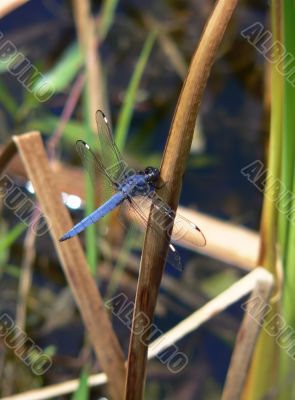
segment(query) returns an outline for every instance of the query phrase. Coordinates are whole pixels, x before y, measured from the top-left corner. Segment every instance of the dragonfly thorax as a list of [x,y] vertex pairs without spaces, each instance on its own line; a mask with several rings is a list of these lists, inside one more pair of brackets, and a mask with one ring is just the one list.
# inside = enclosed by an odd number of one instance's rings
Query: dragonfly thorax
[[146,169],[128,177],[119,185],[118,189],[123,193],[129,196],[147,195],[155,190],[153,183],[156,179],[157,174],[155,172]]

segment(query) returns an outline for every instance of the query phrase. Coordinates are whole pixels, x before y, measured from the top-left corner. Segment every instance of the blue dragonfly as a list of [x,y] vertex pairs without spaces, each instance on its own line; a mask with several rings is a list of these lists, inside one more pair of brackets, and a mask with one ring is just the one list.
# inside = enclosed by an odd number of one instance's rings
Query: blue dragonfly
[[[193,246],[205,246],[206,240],[201,230],[192,222],[179,214],[174,212],[156,193],[157,185],[160,173],[158,169],[153,167],[148,167],[141,171],[136,171],[129,168],[115,143],[106,117],[102,111],[98,110],[96,114],[96,120],[98,129],[99,147],[99,151],[95,150],[82,140],[78,140],[76,144],[77,150],[85,167],[91,175],[97,171],[105,179],[107,186],[111,191],[109,199],[93,212],[78,223],[70,230],[63,235],[59,240],[62,241],[68,240],[81,232],[90,225],[96,222],[124,203],[138,222],[146,226],[150,223],[153,230],[159,235],[165,238],[169,243],[169,247],[167,257],[167,261],[178,270],[182,270],[182,263],[178,252],[172,243],[184,238]],[[152,208],[152,222],[149,222],[149,215]]]

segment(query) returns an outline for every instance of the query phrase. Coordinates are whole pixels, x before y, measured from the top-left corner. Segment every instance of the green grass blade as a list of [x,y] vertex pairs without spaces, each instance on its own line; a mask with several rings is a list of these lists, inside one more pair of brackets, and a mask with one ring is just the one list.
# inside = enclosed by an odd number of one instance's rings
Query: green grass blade
[[[295,120],[294,115],[295,93],[294,86],[288,81],[288,71],[290,74],[290,67],[285,66],[284,83],[284,112],[283,137],[282,180],[287,190],[293,193],[295,149]],[[294,21],[295,17],[295,10],[294,1],[290,0],[286,0],[283,2],[284,40],[284,45],[287,54],[291,54],[295,58],[295,43],[294,39],[295,31]],[[284,256],[287,251],[288,239],[287,240],[289,225],[287,215],[281,212],[280,217],[280,240],[283,250]]]
[[[45,115],[43,118],[30,120],[26,125],[26,130],[40,130],[44,134],[51,134],[55,131],[57,127],[60,122],[60,118],[49,115]],[[84,124],[75,120],[69,120],[66,124],[63,131],[62,140],[64,140],[69,144],[73,145],[77,140],[82,138],[86,129]]]
[[60,92],[66,89],[77,74],[78,71],[82,66],[84,62],[83,57],[80,51],[78,44],[74,43],[68,48],[64,52],[57,63],[52,69],[52,70],[43,75],[36,83],[33,88],[34,91],[41,87],[45,82],[55,89],[55,92]]
[[9,253],[9,249],[12,245],[28,227],[24,223],[19,223],[11,229],[7,231],[6,225],[2,224],[2,228],[0,234],[0,275],[7,273],[14,276],[18,276],[20,271],[19,272],[19,268],[8,268]]
[[[9,264],[6,263],[3,267],[0,267],[0,272],[2,274],[6,274],[12,278],[19,279],[21,275],[21,272],[20,267],[15,265]],[[3,264],[1,258],[0,260],[0,266]]]
[[84,370],[83,370],[80,377],[79,387],[78,388],[72,397],[72,400],[88,400],[89,396],[88,379],[88,373]]
[[16,64],[9,61],[14,58],[11,58],[11,55],[9,55],[6,57],[4,54],[1,58],[0,65],[0,74],[4,74],[4,73],[8,72],[8,68],[9,66],[13,66],[13,64]]
[[[281,172],[282,126],[283,81],[282,76],[278,71],[276,67],[276,62],[271,65],[271,112],[270,135],[268,161],[268,177],[271,178],[266,180],[261,221],[261,243],[260,255],[258,263],[274,274],[275,279],[277,284],[277,256],[276,245],[278,237],[277,232],[277,225],[278,217],[277,204],[273,199],[279,195],[279,187],[272,187],[274,181],[279,180]],[[276,361],[279,357],[279,348],[276,341],[276,337],[270,335],[266,330],[262,329],[260,333],[248,376],[247,384],[242,398],[249,400],[260,400],[265,396],[271,386],[277,383],[275,378],[278,378],[278,374]],[[275,12],[276,8],[273,0],[272,5],[272,20],[273,42],[280,39],[281,35],[279,19]],[[279,311],[279,306],[278,302],[273,302],[271,311],[268,314],[265,320],[266,325]],[[273,197],[267,194],[273,192]]]
[[[85,232],[86,242],[86,250],[87,260],[91,270],[92,274],[95,275],[98,255],[96,243],[96,225],[92,224],[87,228]],[[86,193],[86,197],[85,216],[89,215],[95,208],[94,196],[95,196],[90,176],[86,171],[85,173]]]
[[99,26],[98,31],[98,35],[101,41],[103,41],[107,35],[108,32],[113,23],[116,8],[118,4],[119,0],[104,0],[101,13],[101,17]]
[[116,291],[120,283],[120,280],[124,272],[127,263],[126,256],[131,253],[136,234],[137,239],[138,237],[138,232],[136,232],[131,225],[128,231],[126,236],[116,264],[113,271],[111,278],[109,282],[105,297],[106,300],[112,297]]
[[[86,252],[87,260],[93,275],[97,274],[96,273],[96,269],[98,257],[98,250],[96,244],[96,238],[97,234],[96,225],[92,224],[87,228],[85,232]],[[89,173],[85,171],[86,197],[85,211],[85,215],[89,215],[95,208],[95,193],[94,189]],[[94,136],[91,130],[89,110],[88,101],[88,96],[87,89],[85,89],[83,102],[84,108],[84,119],[86,122],[87,129],[86,130],[86,141],[91,147],[94,140]]]
[[[294,212],[290,211],[295,209],[294,191],[295,187],[295,117],[294,113],[295,95],[294,83],[289,82],[288,76],[291,71],[289,66],[285,64],[284,79],[284,102],[283,125],[283,149],[282,178],[283,186],[282,195],[285,194],[285,202],[290,201],[285,212],[280,212],[280,241],[284,264],[284,274],[285,280],[284,284],[282,308],[283,316],[288,326],[295,330],[295,314],[294,316],[295,292],[295,227],[290,218],[294,219]],[[295,5],[293,0],[285,0],[283,3],[283,13],[284,45],[287,54],[291,54],[294,60],[295,54],[295,45],[294,41],[295,33],[295,28],[294,24],[295,16]],[[287,353],[286,350],[281,350],[280,373],[281,385],[284,389],[281,393],[279,399],[284,400],[294,399],[295,394],[295,386],[294,381],[289,378],[294,372],[294,362]],[[289,191],[290,195],[286,197],[286,191]]]
[[18,106],[16,101],[14,99],[10,92],[4,83],[5,82],[0,82],[0,102],[3,107],[4,108],[8,111],[13,118],[15,118],[17,114],[18,110]]
[[142,50],[138,60],[133,74],[128,87],[119,116],[116,128],[115,135],[115,140],[120,150],[123,150],[125,146],[128,131],[136,98],[136,94],[139,86],[140,81],[151,52],[156,36],[156,32],[152,30],[149,34],[145,42]]
[[20,223],[16,225],[11,229],[4,234],[6,235],[2,235],[2,237],[0,243],[0,252],[2,252],[9,248],[27,228],[27,227],[24,223]]

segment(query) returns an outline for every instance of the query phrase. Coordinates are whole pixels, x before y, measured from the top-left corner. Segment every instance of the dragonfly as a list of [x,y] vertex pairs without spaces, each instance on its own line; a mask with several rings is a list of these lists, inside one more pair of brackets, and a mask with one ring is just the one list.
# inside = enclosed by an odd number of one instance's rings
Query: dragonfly
[[98,172],[103,178],[110,190],[110,196],[108,200],[78,223],[60,238],[61,242],[72,238],[123,204],[127,205],[128,210],[134,215],[136,220],[146,227],[151,226],[155,233],[169,242],[166,261],[181,272],[183,268],[180,256],[173,243],[183,238],[193,246],[205,246],[206,240],[200,228],[195,224],[183,216],[173,211],[170,206],[157,195],[160,172],[156,167],[147,167],[143,170],[138,171],[130,168],[124,159],[115,142],[106,115],[99,109],[96,114],[99,151],[82,140],[77,140],[76,147],[78,152],[85,167],[89,173]]

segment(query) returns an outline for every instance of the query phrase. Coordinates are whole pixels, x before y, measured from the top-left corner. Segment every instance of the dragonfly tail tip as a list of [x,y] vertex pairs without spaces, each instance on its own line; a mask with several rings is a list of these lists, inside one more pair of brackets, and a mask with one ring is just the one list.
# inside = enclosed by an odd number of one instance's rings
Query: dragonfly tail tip
[[63,235],[63,236],[59,238],[59,242],[62,242],[68,239],[68,238],[70,238],[65,235]]

